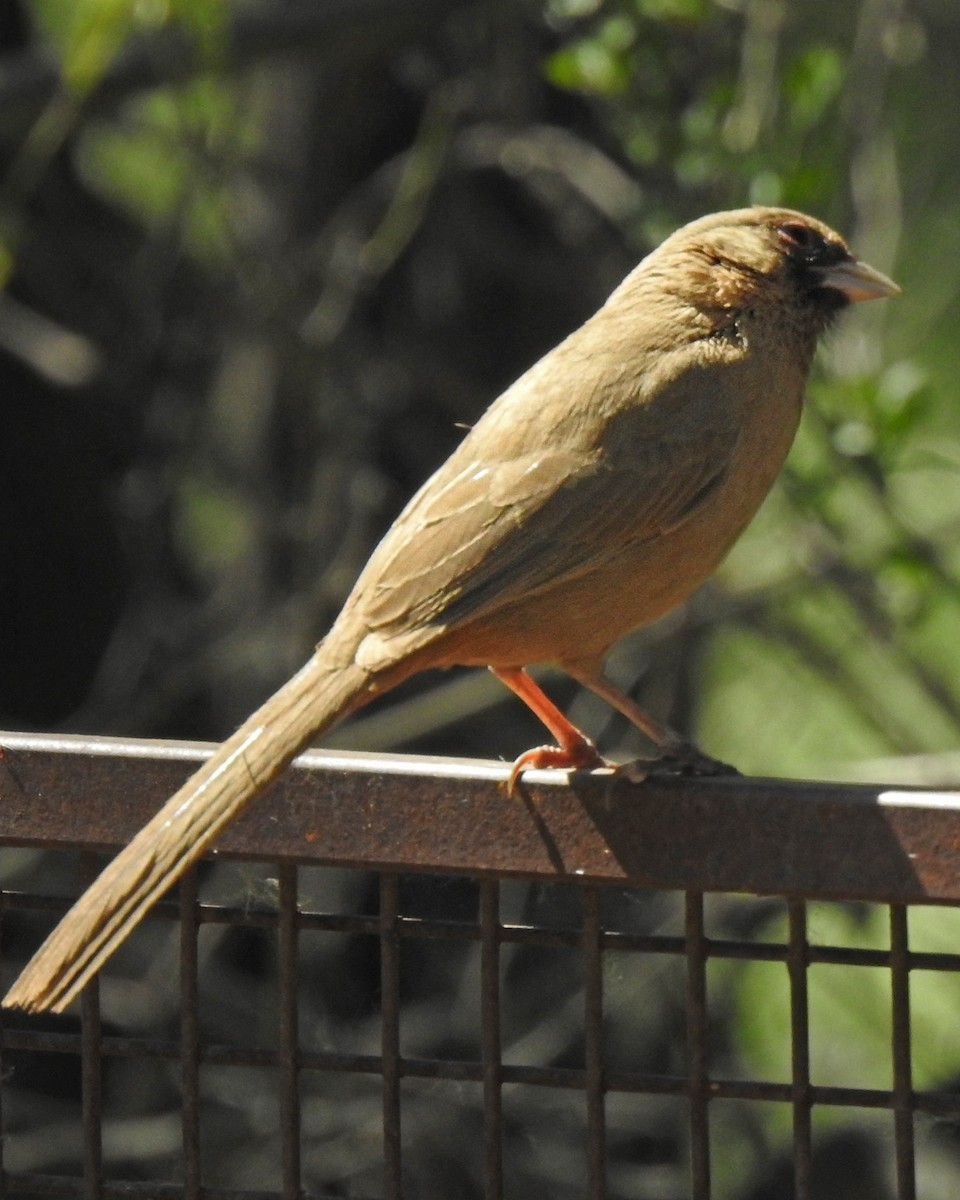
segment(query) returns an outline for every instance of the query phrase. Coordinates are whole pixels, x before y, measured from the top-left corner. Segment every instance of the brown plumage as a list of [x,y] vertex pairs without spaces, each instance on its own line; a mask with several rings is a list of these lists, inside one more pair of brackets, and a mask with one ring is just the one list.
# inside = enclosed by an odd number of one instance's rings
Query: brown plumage
[[695,752],[601,678],[602,659],[613,641],[673,608],[712,572],[766,496],[794,437],[816,339],[847,303],[896,293],[893,282],[853,258],[841,238],[817,220],[789,210],[760,207],[709,216],[682,228],[639,264],[595,315],[526,373],[495,402],[447,461],[413,498],[373,554],[334,625],[307,664],[230,737],[108,867],[51,934],[3,1001],[32,1010],[64,1007],[159,896],[202,854],[226,824],[316,736],[373,697],[420,670],[457,664],[490,666],[546,723],[560,744],[528,752],[514,766],[588,766],[603,762],[590,742],[561,715],[520,668],[531,663],[554,662],[620,709],[669,754],[696,761]]

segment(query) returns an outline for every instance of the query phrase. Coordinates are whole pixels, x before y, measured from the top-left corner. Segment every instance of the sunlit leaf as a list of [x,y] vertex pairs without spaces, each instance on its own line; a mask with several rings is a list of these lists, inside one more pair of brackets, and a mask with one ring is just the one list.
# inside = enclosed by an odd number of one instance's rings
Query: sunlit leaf
[[837,96],[843,83],[844,71],[842,56],[834,47],[825,45],[813,45],[798,54],[786,71],[784,87],[790,121],[796,129],[805,130],[810,129],[822,120],[829,106]]

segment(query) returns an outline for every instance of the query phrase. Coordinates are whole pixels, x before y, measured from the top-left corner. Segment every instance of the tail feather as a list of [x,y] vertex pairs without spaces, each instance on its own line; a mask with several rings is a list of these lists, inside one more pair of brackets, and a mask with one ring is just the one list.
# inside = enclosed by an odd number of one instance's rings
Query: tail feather
[[286,765],[321,732],[364,702],[368,695],[368,673],[356,666],[331,668],[318,653],[218,748],[109,865],[67,913],[28,964],[1,1003],[6,1007],[60,1011],[67,1006],[158,898],[198,860],[219,834]]

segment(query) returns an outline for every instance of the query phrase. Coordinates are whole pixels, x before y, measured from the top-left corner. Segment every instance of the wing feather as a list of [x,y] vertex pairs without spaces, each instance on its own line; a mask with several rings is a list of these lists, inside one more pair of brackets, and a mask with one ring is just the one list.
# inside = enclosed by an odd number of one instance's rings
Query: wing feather
[[658,537],[686,521],[707,501],[724,478],[737,435],[722,406],[713,409],[698,402],[706,421],[660,420],[659,405],[637,406],[614,415],[604,424],[601,442],[581,448],[543,446],[499,457],[487,437],[479,442],[486,454],[471,456],[469,436],[445,469],[422,488],[378,548],[354,593],[366,627],[383,641],[428,626],[448,625],[494,612],[498,607],[591,571],[635,543]]

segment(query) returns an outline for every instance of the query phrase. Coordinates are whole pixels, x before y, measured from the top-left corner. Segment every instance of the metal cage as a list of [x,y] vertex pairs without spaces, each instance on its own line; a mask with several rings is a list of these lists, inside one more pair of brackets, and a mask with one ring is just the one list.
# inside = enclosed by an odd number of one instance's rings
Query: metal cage
[[[737,778],[631,780],[600,772],[570,779],[530,772],[519,799],[505,795],[506,766],[484,762],[311,751],[224,835],[215,859],[243,866],[195,872],[148,919],[71,1014],[58,1018],[3,1014],[1,1181],[6,1196],[424,1198],[458,1196],[714,1197],[848,1195],[823,1182],[836,1160],[820,1157],[819,1115],[854,1110],[874,1122],[861,1172],[875,1171],[880,1194],[912,1200],[920,1169],[946,1179],[960,1161],[960,1083],[953,1087],[950,1046],[960,1042],[956,1012],[945,1006],[936,1048],[945,1066],[937,1089],[915,1089],[910,973],[924,971],[960,984],[960,947],[911,948],[913,906],[960,902],[960,797],[951,793]],[[207,751],[195,745],[2,734],[0,839],[8,860],[2,906],[6,984],[105,852],[124,844]],[[811,1067],[811,974],[826,967],[865,972],[887,999],[865,1085],[820,1081]],[[777,1078],[753,1076],[738,1065],[714,1002],[735,1006],[746,963],[758,1015],[777,1008],[784,1068]],[[886,929],[882,940],[821,942],[822,901],[844,902],[856,928]],[[918,1127],[924,1155],[935,1129],[935,1167],[918,1162]],[[778,1136],[746,1114],[777,1112]],[[206,983],[208,966],[225,947],[228,965]]]

